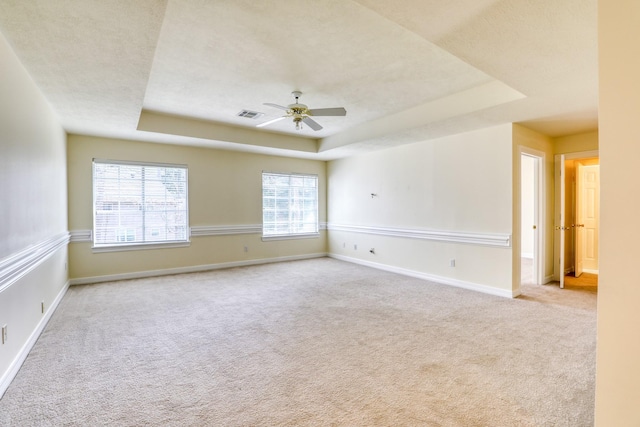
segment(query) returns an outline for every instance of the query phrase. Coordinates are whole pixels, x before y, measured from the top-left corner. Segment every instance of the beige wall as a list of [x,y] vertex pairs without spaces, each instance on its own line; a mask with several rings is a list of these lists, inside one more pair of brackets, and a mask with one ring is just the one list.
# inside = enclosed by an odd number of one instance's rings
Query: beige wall
[[[329,249],[331,254],[364,263],[424,275],[455,284],[459,282],[502,290],[510,294],[512,290],[511,269],[512,248],[492,247],[474,244],[391,236],[388,229],[402,229],[412,232],[424,230],[461,233],[497,233],[512,234],[512,128],[510,124],[355,156],[330,162],[328,168],[328,215],[330,227]],[[361,232],[351,230],[343,231],[345,227],[358,226],[363,228]],[[456,267],[449,266],[451,258],[456,260]],[[383,233],[375,233],[378,228],[384,229]],[[375,248],[375,255],[368,251]]]
[[0,196],[0,259],[26,247],[67,229],[66,215],[67,211],[65,164],[65,134],[50,107],[0,34],[0,65],[1,69],[0,90]]
[[[8,325],[8,338],[6,344],[0,344],[0,396],[19,367],[20,357],[24,357],[34,341],[29,338],[45,325],[47,315],[52,313],[55,300],[63,295],[67,281],[66,263],[67,211],[65,143],[66,136],[50,107],[16,57],[4,38],[0,35],[0,245],[0,325]],[[41,303],[45,304],[45,313],[41,312]]]
[[[117,140],[75,135],[70,135],[68,142],[69,186],[69,226],[72,231],[92,229],[92,158],[187,164],[189,177],[189,208],[190,226],[215,226],[262,225],[261,175],[262,171],[310,173],[319,175],[319,222],[326,222],[326,162],[305,160],[193,147]],[[326,253],[326,231],[321,231],[321,238],[262,242],[261,234],[242,234],[219,236],[193,236],[189,247],[102,253],[94,253],[89,242],[71,243],[70,248],[70,276],[74,280],[120,275],[138,272],[154,272],[170,269],[183,269],[193,267],[310,255]]]
[[638,125],[640,116],[640,60],[638,54],[638,41],[640,37],[640,3],[636,0],[608,0],[599,2],[599,125],[601,178],[600,267],[598,299],[597,375],[596,382],[596,425],[604,427],[613,426],[640,426],[640,286],[636,269],[640,255],[640,228],[636,226],[640,204],[640,199],[637,195],[637,186],[640,181],[640,168],[636,165],[640,154],[640,134]]
[[599,136],[598,131],[591,131],[593,132],[588,132],[556,138],[553,140],[554,154],[562,154],[591,151],[598,150],[599,144]]

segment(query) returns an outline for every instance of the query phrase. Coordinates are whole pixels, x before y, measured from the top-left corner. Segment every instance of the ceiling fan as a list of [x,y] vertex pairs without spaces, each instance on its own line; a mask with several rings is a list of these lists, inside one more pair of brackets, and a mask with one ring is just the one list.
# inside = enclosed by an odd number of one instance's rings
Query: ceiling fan
[[346,109],[342,107],[332,108],[310,109],[305,105],[299,103],[299,98],[303,93],[299,91],[293,91],[292,94],[295,98],[295,103],[289,105],[285,107],[277,104],[269,103],[263,103],[266,105],[286,111],[284,116],[257,125],[257,127],[263,127],[288,118],[292,118],[297,130],[302,129],[302,122],[315,131],[321,130],[323,127],[311,118],[310,116],[346,116]]

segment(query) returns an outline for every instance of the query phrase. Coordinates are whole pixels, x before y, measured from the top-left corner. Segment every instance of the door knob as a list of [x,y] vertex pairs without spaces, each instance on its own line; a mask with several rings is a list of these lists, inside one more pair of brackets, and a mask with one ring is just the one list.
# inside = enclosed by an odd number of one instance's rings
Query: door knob
[[533,228],[534,230],[538,228],[537,227],[536,225],[533,225]]

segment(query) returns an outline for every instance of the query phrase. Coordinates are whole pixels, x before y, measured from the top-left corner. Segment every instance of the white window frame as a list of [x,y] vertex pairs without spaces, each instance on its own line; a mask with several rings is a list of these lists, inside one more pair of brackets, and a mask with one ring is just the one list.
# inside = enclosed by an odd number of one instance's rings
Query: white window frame
[[[319,219],[318,215],[319,199],[319,182],[317,174],[289,173],[273,172],[263,171],[261,176],[262,180],[262,241],[277,240],[299,239],[310,238],[317,238],[320,236],[319,231]],[[315,225],[311,231],[301,232],[297,232],[291,231],[282,233],[268,232],[269,227],[264,224],[276,223],[276,220],[272,221],[266,220],[265,215],[267,211],[265,200],[265,176],[272,176],[294,178],[302,178],[315,180]],[[288,210],[291,214],[291,205]],[[292,226],[291,221],[288,226]],[[304,224],[304,220],[303,222],[298,224]]]
[[[146,162],[114,160],[93,159],[92,168],[93,201],[92,205],[93,211],[93,246],[92,248],[94,252],[107,252],[146,249],[177,247],[184,247],[190,245],[189,209],[188,196],[188,165]],[[136,242],[136,230],[129,225],[121,225],[116,229],[114,239],[109,241],[97,242],[97,215],[98,191],[96,187],[97,182],[96,171],[96,165],[131,166],[138,166],[148,168],[171,168],[184,170],[185,176],[184,186],[185,190],[184,200],[185,208],[184,239],[158,240],[144,241],[146,228],[152,231],[158,227],[154,224],[147,227],[143,221],[142,236],[142,240]],[[143,203],[141,209],[143,215],[148,212],[153,212],[153,210],[147,210]],[[151,182],[143,178],[143,188]],[[145,197],[141,193],[140,198]],[[133,237],[133,241],[128,240]]]

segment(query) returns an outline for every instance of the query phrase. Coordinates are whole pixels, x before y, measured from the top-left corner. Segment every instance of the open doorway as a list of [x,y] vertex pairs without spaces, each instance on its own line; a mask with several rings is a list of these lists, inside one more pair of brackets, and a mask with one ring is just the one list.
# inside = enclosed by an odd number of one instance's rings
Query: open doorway
[[600,172],[598,151],[556,155],[556,210],[558,214],[556,218],[556,237],[555,242],[557,266],[556,277],[560,283],[560,287],[572,286],[597,288],[599,267],[598,241],[599,237],[599,212]]
[[568,237],[565,241],[565,271],[564,284],[570,286],[588,286],[597,287],[598,280],[599,264],[598,242],[599,238],[599,193],[600,169],[598,157],[565,159],[566,214],[569,225]]
[[521,215],[520,240],[521,266],[521,284],[541,284],[543,279],[542,268],[543,230],[544,226],[543,221],[544,217],[543,198],[542,192],[544,188],[543,179],[544,153],[521,146],[520,161],[520,211]]

